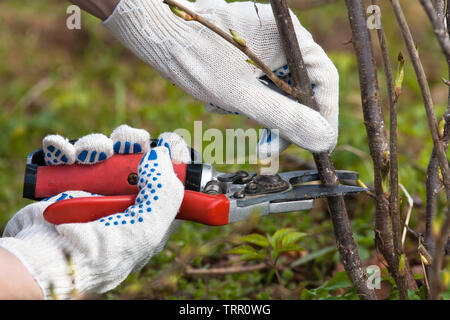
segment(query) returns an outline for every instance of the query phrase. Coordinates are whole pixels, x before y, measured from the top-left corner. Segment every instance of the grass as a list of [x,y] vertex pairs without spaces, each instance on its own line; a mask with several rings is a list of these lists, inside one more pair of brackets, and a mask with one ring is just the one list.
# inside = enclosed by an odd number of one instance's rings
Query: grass
[[[21,197],[26,154],[39,147],[43,136],[52,133],[58,133],[73,139],[95,131],[108,135],[115,127],[123,123],[146,129],[155,137],[160,133],[181,128],[192,130],[193,121],[202,120],[204,129],[249,128],[260,126],[241,117],[206,114],[203,105],[160,77],[107,34],[95,18],[82,14],[82,30],[72,31],[65,29],[66,3],[53,0],[0,2],[0,129],[0,231],[15,212],[31,202]],[[242,233],[272,234],[282,228],[291,227],[311,235],[299,241],[304,250],[286,253],[280,261],[283,278],[288,289],[308,289],[294,298],[340,298],[350,288],[334,245],[331,223],[322,201],[317,201],[314,209],[309,212],[283,214],[266,217],[248,225],[238,224],[217,228],[185,222],[169,241],[166,250],[152,259],[142,271],[129,277],[120,287],[101,297],[109,299],[134,298],[163,299],[252,299],[283,298],[273,272],[268,270],[214,277],[187,276],[176,265],[176,259],[181,257],[190,265],[197,268],[224,267],[238,263],[235,256],[225,253],[240,241],[222,242],[216,240]],[[367,185],[372,181],[371,165],[360,103],[358,71],[351,44],[343,44],[351,38],[345,8],[341,2],[320,8],[298,13],[301,21],[326,50],[340,72],[340,130],[339,143],[333,157],[337,168],[358,171]],[[415,199],[411,227],[419,231],[424,231],[425,172],[432,146],[418,87],[411,65],[407,60],[404,86],[399,106],[400,181]],[[447,75],[446,64],[419,5],[415,3],[406,8],[429,79],[438,115],[442,115],[447,103],[447,87],[439,80]],[[364,263],[382,265],[373,244],[373,204],[370,198],[360,195],[347,200],[355,237]],[[383,7],[383,16],[393,61],[403,47],[400,35],[388,7]],[[408,237],[406,247],[409,259],[420,274],[415,240]],[[311,154],[291,146],[285,153],[311,162]],[[294,268],[289,267],[290,263],[310,255],[314,257]],[[291,169],[293,165],[282,158],[282,170]],[[218,169],[237,170],[235,165],[222,165]],[[441,197],[438,216],[442,214],[445,201]],[[382,285],[390,287],[387,276]],[[388,289],[383,291],[384,297],[389,297]],[[345,297],[356,298],[349,292]],[[381,80],[384,97],[386,90]],[[395,289],[390,297],[395,297]]]

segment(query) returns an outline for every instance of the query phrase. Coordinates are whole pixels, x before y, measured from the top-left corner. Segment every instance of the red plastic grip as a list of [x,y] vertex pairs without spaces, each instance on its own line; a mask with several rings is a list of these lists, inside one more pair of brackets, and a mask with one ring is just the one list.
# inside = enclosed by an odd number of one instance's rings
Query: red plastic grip
[[135,203],[136,195],[118,195],[120,196],[86,197],[76,198],[58,201],[48,206],[44,212],[44,218],[49,222],[54,224],[77,223],[89,222],[112,214],[122,212]]
[[[135,203],[136,195],[123,195],[119,196],[85,197],[58,201],[48,207],[44,212],[44,218],[49,222],[55,224],[89,222],[115,213],[124,212],[127,208]],[[211,226],[220,226],[228,224],[229,202],[225,195],[210,195],[188,190],[186,190],[180,210],[176,218],[179,219],[192,221]]]
[[[136,194],[139,192],[137,185],[133,185],[128,182],[130,174],[137,174],[138,166],[143,154],[137,154],[133,155],[115,155],[101,163],[90,165],[84,165],[76,164],[68,166],[39,166],[37,170],[35,193],[35,198],[45,198],[67,191],[87,191],[93,193],[104,195],[123,195]],[[186,164],[173,164],[174,169],[178,177],[184,184],[186,177]]]
[[187,220],[201,223],[206,225],[215,226],[221,226],[229,223],[229,215],[230,203],[227,197],[223,194],[217,195],[210,195],[189,190],[185,190],[183,201],[180,210],[177,216],[177,219]]

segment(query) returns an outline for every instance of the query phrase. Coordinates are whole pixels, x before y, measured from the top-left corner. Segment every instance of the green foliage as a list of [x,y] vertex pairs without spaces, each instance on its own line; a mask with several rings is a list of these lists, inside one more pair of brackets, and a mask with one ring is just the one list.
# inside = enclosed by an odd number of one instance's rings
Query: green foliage
[[298,232],[291,228],[285,228],[279,230],[272,235],[272,237],[268,236],[268,240],[271,246],[272,251],[271,252],[271,256],[273,259],[277,259],[281,253],[289,251],[296,251],[305,250],[297,242],[308,234],[304,233]]
[[[333,278],[327,281],[320,286],[314,289],[304,289],[301,294],[301,299],[306,300],[354,300],[359,299],[355,291],[352,287],[351,283],[349,279],[345,272],[338,272]],[[339,296],[333,295],[337,290],[344,291]]]
[[283,253],[288,252],[300,251],[305,250],[297,243],[308,234],[299,232],[292,228],[283,228],[276,231],[272,236],[268,235],[265,237],[260,234],[252,234],[241,237],[238,242],[242,245],[227,251],[228,254],[232,254],[239,255],[240,261],[255,260],[263,261],[272,268],[267,279],[270,280],[275,273],[280,285],[283,285],[293,277],[293,272],[289,269],[284,269],[280,277],[278,267],[278,263],[280,258]]
[[450,300],[450,288],[446,288],[448,289],[442,293],[441,296],[444,300]]
[[416,290],[417,291],[409,290],[408,291],[408,299],[411,300],[424,300],[426,299],[425,286],[421,286],[421,287]]
[[265,254],[264,250],[257,250],[254,248],[248,245],[242,245],[242,246],[232,249],[227,252],[230,254],[235,254],[240,255],[240,260],[244,261],[247,260],[261,260],[265,258]]
[[269,246],[269,242],[267,238],[259,234],[251,234],[241,238],[242,243],[243,242],[246,242],[259,246],[263,248],[267,248]]
[[[92,132],[110,133],[117,125],[124,123],[147,130],[156,138],[161,132],[184,128],[192,131],[193,121],[202,120],[204,129],[255,128],[258,124],[243,117],[205,113],[201,102],[195,100],[165,80],[125,49],[99,26],[98,20],[86,14],[82,15],[82,30],[66,30],[65,22],[67,3],[50,0],[34,1],[0,1],[0,186],[0,232],[14,213],[32,201],[21,198],[26,155],[41,146],[41,140],[46,134],[57,133],[73,139]],[[314,210],[262,217],[236,244],[227,238],[239,234],[237,226],[213,228],[186,221],[170,239],[165,250],[152,259],[140,273],[131,275],[120,287],[104,296],[109,299],[136,297],[152,299],[271,299],[278,284],[273,269],[213,277],[189,277],[176,268],[179,258],[188,256],[184,262],[195,268],[227,267],[237,262],[229,258],[235,254],[245,261],[236,263],[249,264],[266,259],[277,267],[282,284],[290,290],[304,288],[296,298],[307,299],[357,299],[345,274],[336,272],[339,262],[331,221],[323,201],[317,199]],[[357,65],[351,46],[342,44],[350,38],[345,6],[339,2],[309,11],[297,12],[302,23],[325,49],[340,73],[340,136],[333,158],[336,169],[359,171],[361,180],[370,186],[373,182],[372,167],[363,119]],[[420,203],[425,200],[425,177],[432,146],[420,93],[410,61],[405,57],[403,72],[402,94],[399,101],[399,180],[418,203],[413,211],[410,226],[421,231],[424,211]],[[416,3],[404,8],[415,32],[436,105],[436,113],[440,118],[447,103],[447,87],[441,83],[441,77],[447,77],[446,63],[425,19],[415,19],[420,4]],[[365,195],[347,197],[346,202],[359,252],[364,264],[378,256],[374,246],[373,217],[374,208],[373,201]],[[394,67],[399,50],[405,51],[391,12],[387,9],[382,15]],[[292,145],[284,154],[311,162],[311,154]],[[398,299],[395,285],[388,276],[382,280],[392,287],[390,299]],[[281,170],[301,169],[288,164],[287,157],[281,157]],[[218,165],[217,169],[224,171],[242,169],[235,165]],[[379,76],[383,97],[387,97],[380,63]],[[445,198],[438,201],[438,213],[444,212]],[[407,252],[414,252],[413,243],[407,238]],[[160,286],[149,286],[156,279],[164,280]],[[410,298],[423,297],[420,293],[413,293]],[[256,170],[255,166],[248,165],[243,169]],[[447,290],[442,296],[448,299],[450,294]]]
[[259,234],[252,234],[245,236],[240,239],[241,244],[247,242],[255,246],[252,246],[245,244],[230,250],[226,253],[240,255],[240,260],[263,260],[269,257],[274,261],[277,261],[281,253],[289,251],[296,251],[305,250],[297,242],[308,234],[298,232],[291,228],[285,228],[277,231],[271,236],[264,237]]

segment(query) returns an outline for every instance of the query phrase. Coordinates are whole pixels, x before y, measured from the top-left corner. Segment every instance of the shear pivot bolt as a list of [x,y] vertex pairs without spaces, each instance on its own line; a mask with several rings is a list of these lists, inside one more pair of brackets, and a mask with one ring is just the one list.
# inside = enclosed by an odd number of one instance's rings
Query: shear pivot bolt
[[137,185],[138,181],[138,175],[136,173],[132,173],[128,176],[127,180],[130,185]]
[[214,180],[213,180],[209,182],[208,182],[204,189],[204,193],[209,194],[218,194],[222,193],[221,190],[220,186],[218,182]]

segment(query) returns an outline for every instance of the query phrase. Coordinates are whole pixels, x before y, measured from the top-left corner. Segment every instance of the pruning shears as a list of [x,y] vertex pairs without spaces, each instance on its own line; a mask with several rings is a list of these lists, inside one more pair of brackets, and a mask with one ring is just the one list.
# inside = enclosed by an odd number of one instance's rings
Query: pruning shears
[[[353,194],[368,191],[364,188],[347,185],[327,186],[309,183],[320,180],[316,170],[305,170],[286,172],[273,175],[260,175],[243,171],[228,173],[216,171],[211,164],[200,162],[198,153],[191,148],[191,164],[173,164],[174,171],[185,186],[183,202],[176,218],[213,226],[220,226],[247,219],[254,213],[261,215],[308,210],[313,208],[315,198]],[[45,219],[54,224],[82,222],[89,222],[117,212],[122,212],[135,203],[135,199],[139,191],[137,185],[138,180],[137,169],[143,154],[121,155],[117,154],[100,163],[88,166],[79,164],[58,166],[49,166],[45,165],[43,149],[38,149],[28,155],[24,183],[23,196],[30,199],[39,200],[70,190],[80,190],[103,195],[102,197],[85,197],[61,200],[50,205],[44,212]],[[358,173],[351,171],[337,171],[337,175],[340,180],[358,181]],[[152,140],[152,147],[156,145],[156,141]]]

